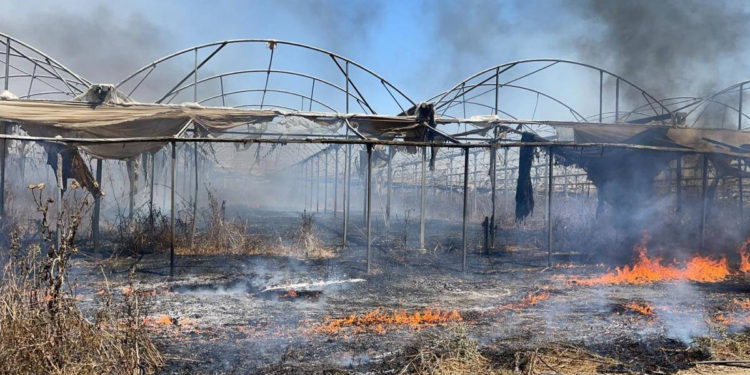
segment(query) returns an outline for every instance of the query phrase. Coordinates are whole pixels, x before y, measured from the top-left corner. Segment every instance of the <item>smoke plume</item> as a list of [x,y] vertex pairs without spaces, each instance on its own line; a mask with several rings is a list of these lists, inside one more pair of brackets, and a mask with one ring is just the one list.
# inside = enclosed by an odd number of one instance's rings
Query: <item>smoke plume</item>
[[734,83],[731,73],[744,69],[748,65],[736,59],[748,44],[750,14],[744,2],[732,1],[673,0],[655,1],[645,0],[617,1],[586,0],[572,3],[574,12],[595,25],[589,33],[573,36],[577,41],[583,60],[606,67],[639,85],[657,97],[666,97],[690,95],[699,96]]

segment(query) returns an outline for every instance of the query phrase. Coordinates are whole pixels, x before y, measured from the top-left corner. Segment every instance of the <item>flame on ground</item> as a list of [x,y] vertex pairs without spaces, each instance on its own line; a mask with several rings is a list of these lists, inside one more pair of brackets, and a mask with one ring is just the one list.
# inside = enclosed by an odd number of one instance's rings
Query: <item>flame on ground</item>
[[750,272],[750,253],[747,248],[750,247],[750,237],[743,242],[739,249],[740,261],[740,271],[745,273]]
[[626,310],[627,309],[635,312],[641,315],[650,316],[654,315],[654,307],[647,303],[631,302],[625,305]]
[[453,322],[459,322],[463,320],[460,314],[455,310],[444,312],[438,309],[435,310],[427,309],[410,313],[403,310],[394,311],[391,313],[385,313],[379,308],[364,314],[353,314],[345,318],[326,318],[325,322],[315,328],[315,331],[322,333],[333,334],[339,333],[348,328],[352,328],[354,333],[366,332],[385,333],[389,328],[408,327],[414,329],[420,329],[426,326],[431,326]]
[[155,317],[144,317],[144,324],[148,326],[157,326],[172,325],[176,323],[175,319],[167,315],[163,314]]
[[573,281],[579,284],[586,285],[619,284],[644,284],[665,281],[678,281],[715,282],[723,281],[730,273],[726,257],[722,257],[718,259],[697,255],[688,260],[684,268],[679,268],[673,264],[667,265],[662,264],[662,257],[648,257],[645,237],[635,248],[637,255],[636,263],[631,266],[618,267],[614,271],[595,278],[583,279],[576,278]]

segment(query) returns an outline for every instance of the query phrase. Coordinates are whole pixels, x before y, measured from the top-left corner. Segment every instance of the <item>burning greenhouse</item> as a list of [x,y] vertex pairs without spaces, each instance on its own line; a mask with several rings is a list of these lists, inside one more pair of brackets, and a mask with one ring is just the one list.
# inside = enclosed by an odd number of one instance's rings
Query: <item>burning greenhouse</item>
[[135,72],[95,83],[22,40],[0,32],[0,140],[0,214],[3,282],[0,292],[0,373],[73,373],[450,374],[743,373],[750,363],[750,235],[747,216],[749,144],[746,80],[703,96],[665,97],[641,81],[586,62],[564,59],[527,59],[492,65],[432,95],[417,97],[358,62],[333,52],[301,43],[268,39],[230,39],[189,47],[148,62]]

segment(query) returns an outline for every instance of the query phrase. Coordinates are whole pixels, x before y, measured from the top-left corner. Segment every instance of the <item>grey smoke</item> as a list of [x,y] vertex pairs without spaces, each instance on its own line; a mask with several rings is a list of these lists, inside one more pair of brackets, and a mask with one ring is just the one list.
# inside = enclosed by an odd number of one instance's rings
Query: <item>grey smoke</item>
[[352,0],[343,2],[320,0],[297,0],[276,3],[300,22],[316,33],[322,40],[323,45],[318,46],[347,56],[346,50],[356,48],[355,44],[366,45],[367,40],[376,30],[382,15],[383,5],[376,2],[364,0]]
[[741,57],[747,46],[750,26],[750,13],[744,1],[666,0],[659,1],[641,0],[622,1],[612,0],[584,0],[570,3],[571,9],[593,25],[589,33],[573,36],[577,41],[583,60],[610,68],[658,97],[693,95],[698,96],[729,85],[738,80],[737,73],[748,67]]
[[34,10],[0,12],[0,22],[3,31],[39,49],[90,81],[112,83],[170,51],[167,42],[171,34],[162,27],[148,19],[145,14],[134,12],[129,13],[115,12],[107,3],[101,3],[90,10],[74,9],[60,2],[59,6]]

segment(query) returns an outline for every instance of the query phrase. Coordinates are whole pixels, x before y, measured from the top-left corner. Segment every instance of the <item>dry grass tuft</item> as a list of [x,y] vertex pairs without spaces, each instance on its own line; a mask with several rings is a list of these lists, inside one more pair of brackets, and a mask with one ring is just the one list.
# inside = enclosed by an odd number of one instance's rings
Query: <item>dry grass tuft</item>
[[429,375],[495,375],[510,374],[509,371],[494,368],[489,360],[480,351],[478,343],[469,337],[464,325],[458,324],[438,333],[429,333],[421,335],[417,343],[411,347],[407,348],[404,354],[406,363],[397,373],[402,374]]
[[86,199],[76,199],[74,190],[74,201],[57,214],[57,227],[60,231],[58,240],[55,232],[51,230],[48,219],[49,207],[54,201],[43,197],[44,185],[30,186],[40,215],[41,242],[23,247],[17,233],[13,234],[7,253],[3,254],[2,279],[0,286],[0,374],[118,374],[153,373],[165,363],[143,328],[137,296],[127,297],[121,305],[115,306],[109,294],[105,294],[104,306],[93,319],[89,319],[79,310],[67,278],[70,257],[77,251],[74,241],[84,208],[88,205]]
[[171,229],[170,228],[170,218],[158,210],[153,210],[146,213],[138,212],[131,221],[121,218],[116,229],[116,254],[140,255],[152,253],[156,251],[162,251],[170,248]]
[[300,221],[297,227],[292,231],[291,236],[292,240],[291,244],[286,246],[288,255],[295,256],[304,255],[305,258],[311,258],[322,259],[335,257],[337,254],[329,247],[325,246],[323,241],[317,237],[313,230],[314,222],[314,215],[304,211],[300,216]]
[[337,255],[330,247],[325,246],[323,241],[317,237],[314,231],[314,216],[306,212],[301,213],[299,224],[285,234],[286,241],[279,237],[250,233],[246,223],[226,219],[224,204],[220,202],[209,189],[208,194],[209,208],[201,212],[202,217],[200,221],[204,223],[191,248],[186,241],[181,241],[176,245],[178,254],[189,255],[212,255],[221,254],[244,255],[259,255],[317,259],[331,258]]
[[739,333],[725,334],[715,338],[711,337],[705,337],[697,339],[696,342],[701,348],[709,353],[712,360],[747,360],[750,356],[750,329]]

